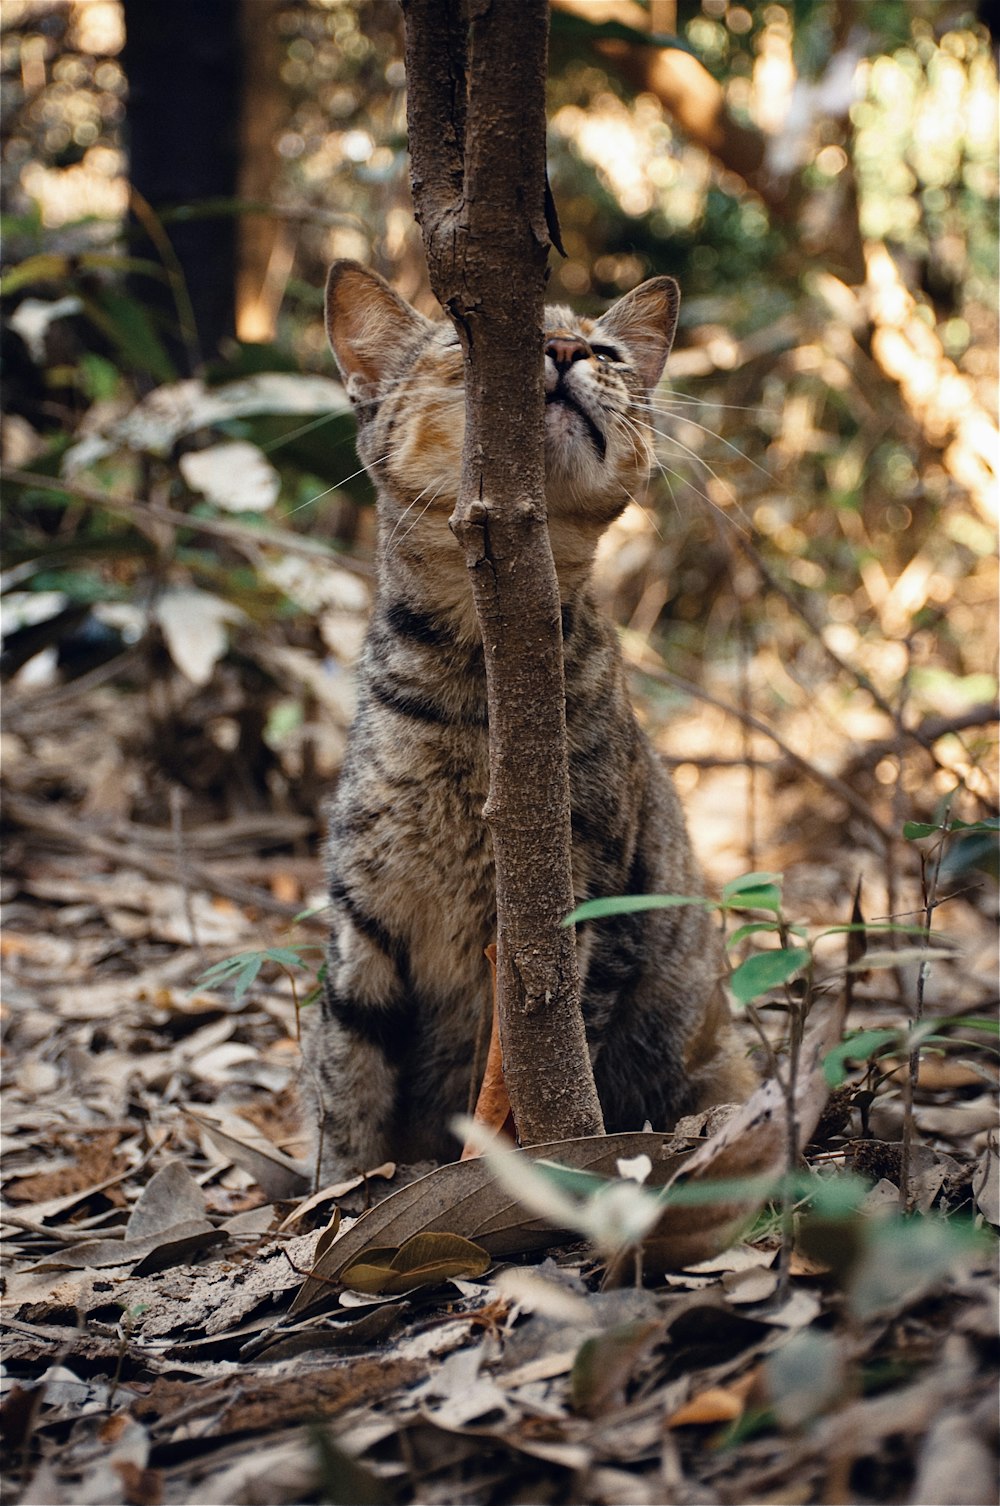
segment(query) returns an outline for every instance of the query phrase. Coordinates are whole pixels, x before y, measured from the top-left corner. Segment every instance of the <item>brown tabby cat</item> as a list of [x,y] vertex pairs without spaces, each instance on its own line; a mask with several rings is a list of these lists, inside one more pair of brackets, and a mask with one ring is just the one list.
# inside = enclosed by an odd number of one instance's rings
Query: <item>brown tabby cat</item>
[[[496,926],[492,843],[481,813],[488,789],[486,694],[481,642],[464,558],[447,525],[456,500],[464,429],[463,356],[451,324],[430,321],[405,304],[381,278],[352,261],[334,265],[327,285],[327,331],[358,420],[358,450],[378,490],[378,595],[359,670],[357,714],[330,816],[329,858],[332,919],[325,996],[308,1027],[305,1082],[320,1126],[318,1172],[323,1183],[385,1160],[455,1159],[448,1118],[467,1107],[479,1024],[490,1009],[490,977],[482,954]],[[676,282],[659,276],[626,295],[596,322],[558,306],[545,310],[546,504],[562,603],[576,898],[652,892],[699,893],[701,885],[675,791],[631,712],[616,634],[593,601],[588,580],[597,539],[648,477],[648,396],[661,375],[674,334],[679,300]],[[753,1079],[734,1042],[720,980],[724,968],[711,919],[702,908],[687,907],[629,915],[579,927],[579,959],[587,1033],[607,1130],[666,1128],[685,1111],[744,1096]]]

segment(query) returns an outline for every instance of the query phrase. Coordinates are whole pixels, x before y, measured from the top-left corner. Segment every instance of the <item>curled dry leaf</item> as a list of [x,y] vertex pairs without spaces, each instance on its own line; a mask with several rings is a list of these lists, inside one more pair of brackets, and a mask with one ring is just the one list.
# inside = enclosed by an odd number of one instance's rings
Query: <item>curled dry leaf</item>
[[269,1201],[278,1201],[301,1195],[309,1185],[306,1167],[280,1151],[247,1121],[234,1115],[215,1114],[201,1106],[185,1105],[185,1112],[204,1132],[221,1153],[250,1174],[265,1193]]
[[399,1296],[418,1288],[437,1285],[454,1277],[476,1277],[486,1274],[492,1259],[480,1246],[451,1233],[424,1233],[413,1236],[398,1248],[369,1248],[363,1259],[342,1271],[342,1280],[348,1287],[366,1294]]
[[280,477],[259,448],[245,440],[233,440],[182,455],[179,462],[181,473],[191,488],[202,493],[218,507],[231,512],[266,512],[275,505],[280,491]]

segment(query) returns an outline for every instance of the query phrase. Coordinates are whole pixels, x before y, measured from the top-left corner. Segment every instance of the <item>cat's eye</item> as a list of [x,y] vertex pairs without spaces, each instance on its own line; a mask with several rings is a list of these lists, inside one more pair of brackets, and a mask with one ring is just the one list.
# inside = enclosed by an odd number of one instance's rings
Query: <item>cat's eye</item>
[[599,364],[606,364],[619,361],[621,359],[618,351],[614,348],[607,345],[599,344],[591,344],[591,350],[593,355]]

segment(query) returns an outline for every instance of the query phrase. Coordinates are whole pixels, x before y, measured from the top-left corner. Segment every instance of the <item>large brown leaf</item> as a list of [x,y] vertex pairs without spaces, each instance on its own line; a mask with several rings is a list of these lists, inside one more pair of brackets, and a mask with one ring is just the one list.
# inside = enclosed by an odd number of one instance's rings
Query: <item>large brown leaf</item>
[[[299,1313],[327,1293],[348,1266],[355,1264],[369,1247],[399,1247],[416,1234],[428,1232],[449,1232],[475,1242],[495,1258],[528,1252],[580,1237],[570,1231],[553,1229],[547,1222],[524,1212],[511,1195],[497,1185],[485,1160],[474,1159],[444,1165],[396,1192],[367,1212],[325,1252],[296,1296],[290,1311]],[[590,1137],[538,1145],[510,1154],[548,1160],[610,1177],[615,1175],[618,1158],[647,1154],[653,1162],[653,1179],[663,1182],[685,1158],[663,1155],[664,1136],[644,1131],[601,1137]]]

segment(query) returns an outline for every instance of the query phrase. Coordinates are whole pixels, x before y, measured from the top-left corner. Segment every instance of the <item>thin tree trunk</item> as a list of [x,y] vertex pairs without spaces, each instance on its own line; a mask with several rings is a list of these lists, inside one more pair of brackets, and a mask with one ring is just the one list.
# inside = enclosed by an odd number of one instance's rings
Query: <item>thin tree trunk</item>
[[[245,67],[240,112],[240,156],[238,174],[238,196],[246,202],[266,203],[272,200],[278,161],[274,142],[288,110],[281,75],[282,49],[278,28],[280,13],[279,0],[240,0],[240,36]],[[235,285],[236,332],[239,339],[249,342],[269,342],[275,340],[278,312],[294,261],[298,224],[262,213],[244,213],[238,219]]]
[[548,19],[546,0],[404,0],[412,187],[434,291],[456,324],[465,352],[466,420],[461,490],[451,525],[466,555],[484,646],[488,694],[491,788],[484,814],[492,834],[496,867],[498,926],[498,1008],[507,1086],[522,1143],[603,1132],[582,1022],[573,933],[559,925],[573,903],[560,601],[546,523],[544,492],[543,295],[549,240],[545,209],[545,89]]

